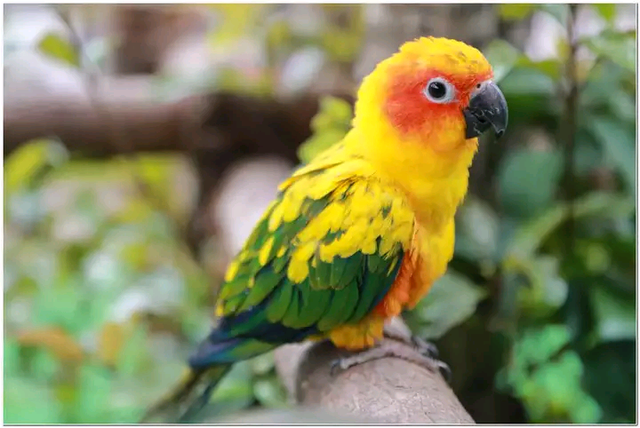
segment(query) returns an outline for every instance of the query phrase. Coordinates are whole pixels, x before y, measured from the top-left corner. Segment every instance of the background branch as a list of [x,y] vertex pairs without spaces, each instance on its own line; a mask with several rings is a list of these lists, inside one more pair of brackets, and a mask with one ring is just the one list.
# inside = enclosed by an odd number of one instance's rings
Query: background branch
[[[192,146],[198,123],[198,116],[203,106],[201,97],[187,98],[177,102],[163,103],[152,102],[142,97],[134,98],[124,94],[125,88],[140,87],[136,82],[122,81],[108,86],[117,86],[121,88],[102,101],[112,113],[109,118],[96,109],[88,97],[70,94],[64,95],[31,94],[27,97],[5,99],[4,132],[4,153],[6,157],[21,144],[35,138],[57,136],[69,150],[92,156],[110,156],[127,152],[186,151]],[[121,134],[127,135],[129,144],[124,145],[114,139],[112,126],[117,126]]]
[[575,32],[577,12],[577,5],[573,4],[569,6],[569,12],[567,20],[567,34],[569,49],[565,70],[568,87],[568,91],[565,98],[563,126],[561,128],[560,141],[564,141],[564,192],[569,212],[566,224],[566,238],[564,242],[567,256],[571,258],[574,254],[574,210],[575,188],[575,144],[577,129],[577,123],[579,92],[579,85],[577,71],[577,52],[579,45]]

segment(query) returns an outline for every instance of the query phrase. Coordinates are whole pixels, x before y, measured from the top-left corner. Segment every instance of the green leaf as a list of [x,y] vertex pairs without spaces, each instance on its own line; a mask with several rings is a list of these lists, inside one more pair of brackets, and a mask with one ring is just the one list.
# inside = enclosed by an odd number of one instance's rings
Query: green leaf
[[77,422],[85,424],[92,423],[108,423],[108,408],[110,401],[111,380],[109,374],[103,368],[92,365],[85,365],[80,370],[80,375],[78,401],[75,407],[76,411],[75,417]]
[[596,36],[583,40],[583,44],[589,48],[596,55],[605,57],[629,71],[635,73],[635,64],[636,44],[635,35],[632,37],[626,34],[612,31],[606,31]]
[[563,351],[570,341],[570,333],[565,325],[548,325],[541,328],[531,328],[524,331],[514,345],[513,356],[509,365],[498,374],[497,379],[501,389],[510,386],[514,395],[522,401],[532,422],[597,422],[602,412],[595,400],[583,391],[581,383],[584,371],[583,364],[578,354],[573,351]]
[[209,33],[208,38],[213,47],[226,46],[236,41],[249,32],[257,23],[263,17],[265,5],[253,4],[216,4],[210,6],[218,15],[218,25],[215,26],[215,31]]
[[584,176],[592,172],[597,167],[602,166],[602,152],[595,141],[589,133],[582,129],[578,131],[576,138],[576,142],[574,158],[574,170],[577,176]]
[[608,118],[602,117],[594,117],[587,123],[587,129],[591,132],[592,136],[600,142],[609,161],[618,168],[628,188],[634,189],[636,176],[635,165],[635,159],[636,143],[633,129],[629,129],[618,122]]
[[571,336],[565,325],[552,324],[539,328],[534,328],[526,330],[515,344],[514,351],[514,360],[517,367],[525,367],[533,365],[538,365],[547,361],[560,352],[563,347],[569,343]]
[[506,41],[500,39],[496,39],[489,44],[483,51],[485,56],[494,69],[494,81],[499,82],[509,73],[516,63],[521,55],[521,52]]
[[328,129],[330,130],[325,130],[311,137],[300,146],[298,150],[298,157],[302,163],[308,163],[319,154],[340,141],[345,136],[345,131],[338,129]]
[[63,39],[57,34],[50,32],[45,35],[40,41],[37,48],[44,54],[52,58],[63,62],[74,67],[79,67],[79,56],[77,51],[69,41]]
[[35,303],[36,309],[33,313],[35,317],[34,323],[41,326],[52,325],[58,325],[63,327],[66,331],[75,333],[83,330],[87,326],[78,324],[78,315],[83,304],[83,297],[76,284],[71,283],[64,286],[58,286],[42,287],[36,297]]
[[5,335],[4,346],[4,371],[5,375],[12,375],[20,369],[21,360],[20,355],[20,346],[16,342]]
[[592,304],[597,325],[596,330],[599,338],[601,342],[624,340],[634,340],[636,333],[636,315],[634,301],[630,299],[627,295],[613,292],[610,288],[594,286],[589,289]]
[[36,179],[43,176],[50,168],[59,166],[68,160],[68,154],[64,146],[50,139],[37,139],[26,143],[13,152],[5,161],[4,176],[5,190],[8,192],[14,192],[24,187],[31,187],[36,184]]
[[53,354],[47,350],[42,350],[40,349],[36,351],[31,363],[32,371],[35,379],[44,382],[49,382],[53,380],[60,367],[59,361],[55,358]]
[[561,178],[562,170],[562,154],[555,149],[545,151],[525,149],[511,151],[504,160],[498,176],[499,184],[499,199],[502,207],[506,213],[514,217],[527,218],[535,215],[550,206],[553,200]]
[[588,123],[589,119],[587,115],[594,111],[602,112],[608,110],[621,119],[635,124],[635,82],[632,86],[628,84],[634,78],[635,74],[610,61],[601,61],[594,66],[590,72],[583,89],[580,94],[579,103],[586,114],[580,117],[580,123]]
[[536,371],[527,384],[521,389],[525,404],[533,422],[546,421],[563,421],[577,423],[597,423],[601,416],[601,410],[596,401],[581,389],[581,380],[584,369],[582,362],[577,354],[572,351],[566,351],[555,361],[546,363]]
[[583,357],[585,366],[585,388],[597,401],[604,411],[601,423],[633,423],[636,419],[636,376],[632,375],[636,370],[636,344],[635,340],[618,342],[608,342],[600,345],[588,351]]
[[345,136],[351,125],[351,121],[353,113],[351,106],[347,101],[336,97],[326,96],[321,99],[318,111],[311,122],[311,127],[313,131],[313,135],[308,139],[302,143],[298,150],[298,157],[304,163],[308,163],[321,152],[338,142]]
[[611,23],[614,21],[616,14],[616,4],[593,4],[589,6],[594,8],[602,18],[604,18],[607,22]]
[[559,59],[548,59],[540,61],[533,61],[525,55],[521,55],[518,59],[515,64],[515,68],[530,69],[539,71],[546,75],[554,80],[558,80],[561,76],[563,64]]
[[[350,104],[345,100],[337,97],[325,96],[320,101],[320,112],[327,115],[335,124],[345,127],[349,126],[353,114],[353,110]],[[314,130],[321,130],[318,125],[313,121]]]
[[603,245],[597,242],[591,242],[587,241],[582,245],[578,244],[577,252],[582,258],[587,271],[592,274],[605,274],[611,265],[611,257],[607,248]]
[[[555,205],[544,213],[516,230],[506,252],[505,263],[508,263],[510,257],[515,257],[522,260],[530,257],[550,235],[556,229],[566,220],[569,214],[569,210],[565,203]],[[627,196],[618,195],[601,192],[594,192],[574,201],[573,206],[573,214],[576,219],[582,217],[594,215],[608,216],[613,218],[629,216],[635,208],[634,199]]]
[[524,18],[535,11],[537,5],[531,4],[499,4],[499,11],[500,17],[506,20],[519,20]]
[[549,316],[565,303],[568,293],[568,286],[566,282],[559,274],[559,260],[552,256],[541,256],[530,260],[519,260],[511,259],[503,264],[504,273],[507,274],[511,272],[522,275],[526,278],[528,284],[522,284],[518,281],[513,281],[512,286],[516,286],[518,291],[518,307],[522,313],[534,318]]
[[635,96],[621,89],[615,89],[609,91],[608,103],[612,112],[618,119],[632,123],[635,127]]
[[40,383],[27,378],[5,377],[4,384],[4,424],[45,424],[49,425],[54,424],[64,423],[67,421],[62,420],[62,411],[51,390]]
[[460,209],[457,217],[456,230],[456,253],[471,260],[476,260],[485,262],[495,260],[497,256],[498,242],[500,224],[497,215],[487,203],[477,198],[470,196]]
[[409,315],[411,328],[417,328],[421,337],[436,339],[440,337],[453,327],[463,322],[474,313],[477,305],[487,294],[485,290],[477,286],[462,275],[450,270],[434,284],[427,297],[421,301]]
[[514,68],[508,75],[503,78],[500,86],[506,97],[513,96],[531,95],[548,96],[557,96],[556,91],[556,87],[553,79],[547,74],[533,68]]
[[144,368],[148,350],[146,346],[147,340],[147,333],[145,327],[137,322],[133,327],[133,331],[128,337],[124,345],[117,356],[116,370],[121,373],[127,376],[134,376]]

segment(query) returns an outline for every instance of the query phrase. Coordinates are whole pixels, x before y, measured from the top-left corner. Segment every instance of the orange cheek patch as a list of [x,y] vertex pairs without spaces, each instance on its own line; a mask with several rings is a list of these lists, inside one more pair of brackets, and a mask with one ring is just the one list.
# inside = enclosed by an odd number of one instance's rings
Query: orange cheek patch
[[428,81],[437,74],[429,70],[412,74],[405,72],[398,74],[391,79],[386,100],[383,108],[392,125],[402,134],[415,134],[419,133],[428,134],[432,127],[437,127],[437,119],[458,114],[459,107],[457,102],[442,104],[434,103],[428,100],[423,92]]

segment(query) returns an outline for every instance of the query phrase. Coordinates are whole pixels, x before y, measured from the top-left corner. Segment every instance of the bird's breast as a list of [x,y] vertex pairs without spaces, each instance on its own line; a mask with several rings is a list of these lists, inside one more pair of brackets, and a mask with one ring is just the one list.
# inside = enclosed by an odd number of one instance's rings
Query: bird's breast
[[407,308],[411,309],[427,294],[433,284],[446,270],[447,266],[453,255],[454,243],[454,223],[453,218],[444,226],[438,230],[424,228],[416,224],[414,237],[410,248],[403,258],[403,262],[396,278],[385,298],[379,303],[376,309],[377,313],[387,319],[399,315],[403,309]]

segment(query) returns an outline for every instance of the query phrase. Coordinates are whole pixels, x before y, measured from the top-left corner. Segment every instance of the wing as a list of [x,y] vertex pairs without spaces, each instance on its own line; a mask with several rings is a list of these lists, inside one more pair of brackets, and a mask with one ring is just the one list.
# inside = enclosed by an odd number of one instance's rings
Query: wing
[[326,332],[337,326],[356,323],[366,316],[385,295],[394,281],[413,234],[413,214],[399,194],[372,178],[362,160],[355,159],[345,162],[328,162],[326,167],[311,166],[303,168],[282,186],[280,194],[267,210],[243,248],[229,267],[219,298],[217,314],[223,316],[221,327],[233,337],[254,337],[264,341],[281,343],[300,340],[309,335]]

